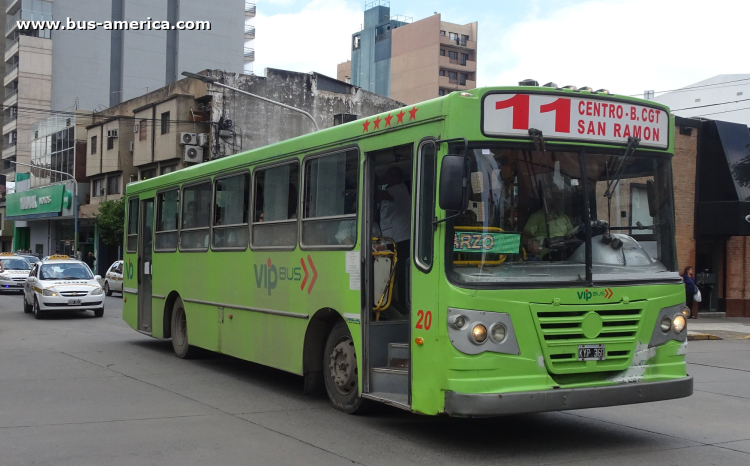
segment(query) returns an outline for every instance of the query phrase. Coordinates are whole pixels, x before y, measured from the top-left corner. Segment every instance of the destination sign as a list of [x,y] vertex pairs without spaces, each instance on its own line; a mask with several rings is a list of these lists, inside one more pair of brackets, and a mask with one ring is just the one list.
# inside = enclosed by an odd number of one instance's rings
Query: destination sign
[[528,129],[532,128],[541,130],[546,139],[562,139],[604,143],[627,144],[629,137],[640,138],[640,146],[664,149],[669,146],[669,116],[667,112],[658,108],[622,102],[595,99],[594,98],[539,94],[517,93],[519,94],[490,94],[485,97],[483,109],[483,133],[489,136],[529,137]]

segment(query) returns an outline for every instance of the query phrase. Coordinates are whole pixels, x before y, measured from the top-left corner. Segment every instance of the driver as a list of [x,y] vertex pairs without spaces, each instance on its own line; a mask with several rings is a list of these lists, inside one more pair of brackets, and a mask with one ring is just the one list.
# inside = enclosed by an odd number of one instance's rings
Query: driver
[[[554,238],[568,238],[577,232],[578,228],[574,226],[569,217],[559,209],[554,199],[552,192],[546,192],[545,196],[547,207],[546,212],[544,205],[530,216],[523,231],[529,239],[528,249],[538,249],[542,246],[545,246],[545,239]],[[546,254],[546,249],[542,254]]]

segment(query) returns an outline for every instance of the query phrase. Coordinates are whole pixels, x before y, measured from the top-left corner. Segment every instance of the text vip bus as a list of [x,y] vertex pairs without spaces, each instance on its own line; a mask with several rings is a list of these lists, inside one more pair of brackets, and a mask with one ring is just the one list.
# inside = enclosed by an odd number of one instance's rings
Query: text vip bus
[[333,405],[344,412],[358,411],[364,402],[381,402],[418,413],[476,417],[638,403],[684,397],[692,394],[692,378],[686,374],[685,290],[677,270],[671,161],[674,151],[674,118],[664,105],[587,89],[524,86],[460,92],[128,185],[123,318],[132,328],[158,339],[171,339],[177,357],[191,357],[199,347],[304,376],[305,391],[325,389]]

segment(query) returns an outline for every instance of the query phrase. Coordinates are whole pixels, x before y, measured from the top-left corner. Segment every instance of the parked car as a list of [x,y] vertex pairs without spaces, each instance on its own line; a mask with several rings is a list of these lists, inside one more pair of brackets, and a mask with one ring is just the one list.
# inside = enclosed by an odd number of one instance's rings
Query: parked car
[[118,260],[113,263],[105,275],[103,286],[106,295],[111,296],[113,292],[123,293],[123,260]]
[[12,291],[19,292],[23,292],[24,283],[29,274],[31,267],[30,263],[24,258],[12,253],[0,253],[0,293]]
[[93,310],[96,317],[102,317],[104,310],[104,291],[97,281],[102,277],[93,275],[90,269],[84,262],[71,259],[67,256],[51,256],[35,264],[28,275],[23,289],[24,295],[24,312],[28,313],[33,312],[38,320],[47,312],[54,311],[81,310]]
[[25,259],[32,265],[41,260],[37,256],[30,254],[18,254],[18,256],[23,258]]

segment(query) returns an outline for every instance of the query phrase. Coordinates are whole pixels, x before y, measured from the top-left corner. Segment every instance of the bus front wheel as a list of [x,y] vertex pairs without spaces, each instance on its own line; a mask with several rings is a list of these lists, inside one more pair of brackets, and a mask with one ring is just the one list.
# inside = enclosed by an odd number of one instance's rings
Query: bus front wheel
[[348,328],[344,322],[340,322],[333,327],[328,337],[323,356],[323,361],[325,385],[328,396],[333,405],[341,411],[348,413],[360,412],[363,401],[358,391],[358,369],[354,344]]
[[172,345],[176,356],[182,359],[189,359],[194,357],[196,352],[196,348],[189,345],[188,339],[187,320],[183,303],[179,298],[174,302],[171,323],[171,333]]

